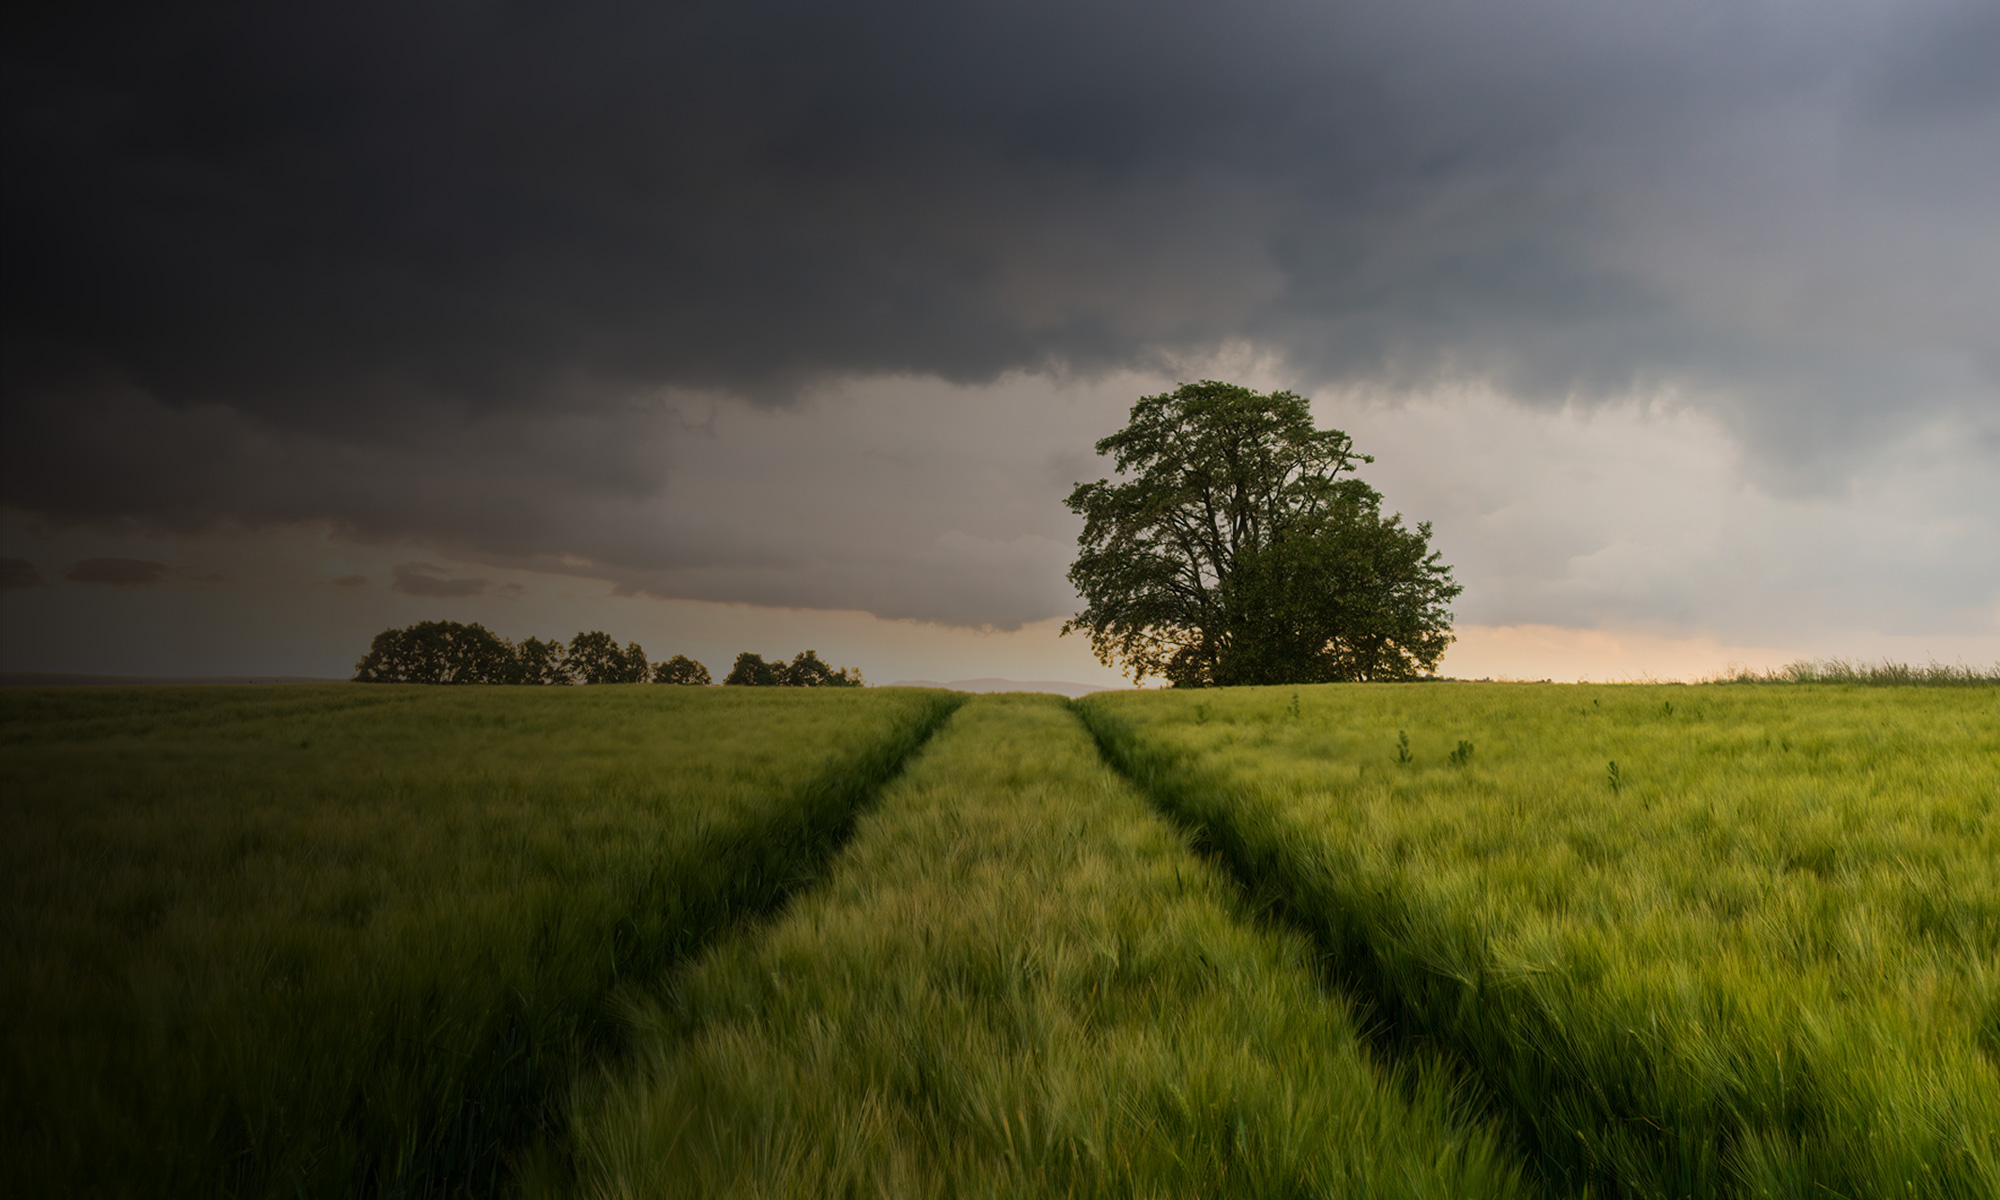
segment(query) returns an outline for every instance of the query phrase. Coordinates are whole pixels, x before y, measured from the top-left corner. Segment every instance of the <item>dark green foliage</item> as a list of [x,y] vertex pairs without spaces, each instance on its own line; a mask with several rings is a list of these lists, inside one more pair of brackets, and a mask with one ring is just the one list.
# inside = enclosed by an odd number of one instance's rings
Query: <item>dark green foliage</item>
[[1127,479],[1077,485],[1066,504],[1086,520],[1069,578],[1087,605],[1063,629],[1087,633],[1100,661],[1119,664],[1137,680],[1156,675],[1178,686],[1198,686],[1410,679],[1432,671],[1451,641],[1449,603],[1462,590],[1429,546],[1430,525],[1403,528],[1400,516],[1382,517],[1379,493],[1350,474],[1365,461],[1341,431],[1315,429],[1306,399],[1289,392],[1261,393],[1226,383],[1206,381],[1138,401],[1126,428],[1095,445]]
[[781,661],[767,662],[759,655],[747,652],[739,654],[730,673],[723,681],[728,686],[857,687],[864,685],[860,671],[855,668],[833,668],[818,657],[815,650],[806,650],[797,655],[789,665]]
[[422,621],[406,629],[390,629],[376,635],[367,654],[356,665],[355,682],[448,684],[511,683],[517,678],[518,662],[512,645],[477,623],[467,625],[449,621]]
[[1459,739],[1454,750],[1447,756],[1450,766],[1465,766],[1471,759],[1474,752],[1473,743]]
[[622,652],[610,636],[598,631],[577,634],[569,644],[567,661],[577,680],[584,684],[603,684],[645,682],[649,673],[646,656],[638,643],[630,643]]
[[804,687],[858,687],[864,684],[857,668],[835,669],[819,658],[814,650],[809,649],[799,653],[784,671],[783,683],[787,686]]
[[[608,634],[598,631],[580,633],[566,646],[560,639],[527,638],[517,646],[479,626],[446,621],[429,621],[379,634],[356,669],[355,682],[561,685],[657,682],[707,685],[712,681],[705,667],[681,654],[652,666],[640,644],[631,641],[622,651]],[[801,659],[811,659],[806,673],[833,677],[832,686],[859,686],[859,672],[834,672],[808,651]]]
[[670,659],[654,665],[651,676],[652,682],[660,684],[693,685],[704,686],[712,684],[713,680],[708,670],[704,665],[685,656],[677,654]]
[[729,674],[723,681],[725,686],[749,686],[768,687],[781,685],[784,663],[767,663],[760,655],[744,652],[739,654]]
[[566,646],[557,638],[546,642],[530,636],[516,647],[517,669],[515,682],[532,685],[566,685],[576,682],[573,672],[567,660]]

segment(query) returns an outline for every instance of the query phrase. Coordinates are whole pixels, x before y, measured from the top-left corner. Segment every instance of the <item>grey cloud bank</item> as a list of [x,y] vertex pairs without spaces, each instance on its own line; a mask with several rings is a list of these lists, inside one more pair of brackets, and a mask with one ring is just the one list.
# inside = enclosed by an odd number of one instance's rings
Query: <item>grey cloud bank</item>
[[20,590],[47,586],[36,565],[26,558],[10,557],[0,558],[0,590]]
[[65,571],[63,577],[70,582],[93,586],[122,587],[146,587],[161,583],[168,574],[168,565],[154,561],[115,557],[91,557],[77,562]]
[[[408,596],[431,599],[458,599],[488,594],[505,595],[520,593],[521,585],[500,585],[486,578],[453,575],[444,568],[428,563],[405,563],[395,565],[392,572],[391,590]],[[356,576],[348,576],[332,581],[337,585],[355,586]]]
[[[1857,539],[1928,524],[1988,498],[1977,468],[2000,460],[2000,12],[1985,3],[1524,4],[1426,0],[1409,4],[624,5],[67,7],[9,19],[4,76],[4,437],[0,501],[54,522],[132,522],[191,535],[237,525],[312,521],[473,561],[592,575],[632,593],[835,609],[1001,629],[1064,612],[1068,483],[1102,472],[1086,451],[1123,413],[1097,381],[1163,377],[1251,346],[1280,384],[1394,401],[1472,385],[1547,414],[1661,401],[1701,415],[1742,448],[1740,474],[1701,487],[1757,486],[1807,506],[1904,488],[1879,474],[1884,449],[1952,430],[1943,475],[1974,480]],[[1728,604],[1717,587],[1770,544],[1687,552],[1695,581],[1641,560],[1647,600],[1590,573],[1621,575],[1616,530],[1567,541],[1544,520],[1466,601],[1495,620],[1700,620]],[[1922,561],[1957,613],[1991,608],[1993,570],[1943,546]],[[392,589],[449,600],[482,581],[404,565]],[[1407,510],[1451,535],[1449,488],[1410,477]]]

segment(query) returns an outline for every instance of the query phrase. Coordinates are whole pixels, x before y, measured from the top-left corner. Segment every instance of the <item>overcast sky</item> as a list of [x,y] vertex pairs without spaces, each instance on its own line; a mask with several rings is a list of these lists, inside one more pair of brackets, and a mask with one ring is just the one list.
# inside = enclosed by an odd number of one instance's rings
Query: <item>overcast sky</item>
[[1464,589],[1451,674],[1673,676],[1810,655],[2000,662],[2000,7],[1988,1],[1045,3],[975,4],[373,4],[50,6],[4,17],[4,662],[9,670],[345,674],[375,628],[431,616],[483,621],[510,637],[601,628],[665,654],[820,651],[871,677],[1109,679],[1075,638],[1057,643],[1077,525],[1060,502],[1138,396],[1204,376],[1299,390],[1379,461],[1364,474],[1410,520],[1429,520]]

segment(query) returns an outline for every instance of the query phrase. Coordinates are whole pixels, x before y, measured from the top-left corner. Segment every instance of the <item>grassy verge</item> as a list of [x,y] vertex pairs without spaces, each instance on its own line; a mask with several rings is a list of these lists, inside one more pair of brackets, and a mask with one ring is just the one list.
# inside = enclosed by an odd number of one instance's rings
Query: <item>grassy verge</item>
[[2000,665],[1983,669],[1961,664],[1943,664],[1935,662],[1924,665],[1888,662],[1874,663],[1831,659],[1798,661],[1779,668],[1760,672],[1749,668],[1738,668],[1702,682],[1713,684],[1840,684],[1865,686],[2000,687]]
[[553,1126],[579,1066],[612,1047],[624,1027],[613,1016],[621,986],[650,981],[743,916],[766,911],[821,866],[865,799],[948,714],[958,698],[937,691],[779,692],[663,688],[445,689],[336,687],[10,690],[0,696],[0,1010],[7,1014],[0,1071],[0,1191],[12,1195],[457,1195],[501,1190],[512,1153]]
[[1246,923],[1228,879],[1197,857],[1099,757],[1088,735],[1060,699],[986,696],[969,702],[864,818],[829,878],[756,936],[722,943],[678,977],[666,999],[634,1009],[644,1046],[572,1109],[581,1178],[547,1180],[546,1193],[605,1197],[1056,1196],[1484,1197],[1521,1194],[1519,1175],[1488,1131],[1464,1120],[1446,1088],[1411,1069],[1396,1087],[1363,1057],[1344,1007],[1318,990],[1308,941]]
[[1613,1196],[2000,1196],[2000,711],[1991,692],[1945,689],[1430,686],[1368,686],[1093,697],[1079,706],[1111,759],[1211,844],[1239,875],[1317,939],[1358,995],[1403,1043],[1435,1046],[1466,1064],[1552,1181]]

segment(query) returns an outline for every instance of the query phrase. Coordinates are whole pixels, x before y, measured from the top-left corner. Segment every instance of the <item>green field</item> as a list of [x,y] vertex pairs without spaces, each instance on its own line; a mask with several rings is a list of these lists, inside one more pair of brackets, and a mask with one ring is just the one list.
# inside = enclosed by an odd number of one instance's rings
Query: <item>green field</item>
[[955,705],[955,695],[905,690],[789,692],[635,686],[561,690],[334,686],[13,690],[0,695],[0,910],[0,1011],[6,1012],[0,1192],[11,1196],[446,1195],[500,1191],[511,1161],[550,1125],[579,1067],[622,1043],[620,991],[648,985],[711,938],[811,879],[851,820],[853,809]]
[[314,687],[14,689],[0,694],[0,1010],[6,1014],[0,1190],[8,1195],[781,1196],[2000,1196],[2000,689],[1810,685],[1674,687],[1416,684],[1104,694],[1080,702],[884,689]]
[[1567,687],[1459,684],[1093,697],[1081,706],[1107,752],[1294,926],[1309,931],[1392,1042],[1436,1048],[1464,1066],[1556,1190],[1642,1196],[2000,1196],[2000,694],[1990,689]]
[[863,821],[837,872],[762,936],[720,947],[639,1019],[650,1035],[638,1068],[580,1103],[575,1121],[586,1196],[1195,1196],[1480,1197],[1522,1195],[1518,1172],[1489,1131],[1466,1119],[1435,1072],[1380,1072],[1361,1053],[1345,1004],[1319,990],[1308,943],[1295,933],[1255,928],[1222,875],[1195,856],[1101,760],[1079,721],[1054,697],[985,697],[970,702]]

